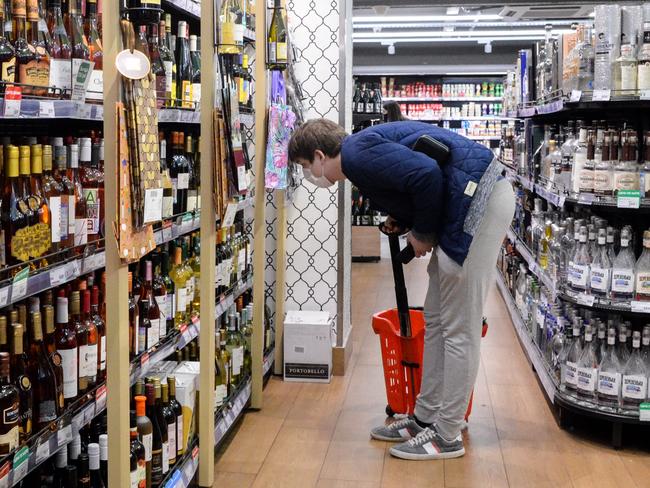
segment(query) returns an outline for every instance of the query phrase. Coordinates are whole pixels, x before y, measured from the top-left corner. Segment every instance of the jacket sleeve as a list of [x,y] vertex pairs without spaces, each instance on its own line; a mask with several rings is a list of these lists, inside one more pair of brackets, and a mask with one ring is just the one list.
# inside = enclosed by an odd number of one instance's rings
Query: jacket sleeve
[[437,162],[421,153],[412,151],[409,147],[386,138],[375,132],[369,131],[358,141],[355,155],[358,162],[355,169],[364,179],[377,188],[402,194],[410,199],[414,210],[412,231],[417,239],[433,242],[442,215],[443,189],[443,179],[442,172]]

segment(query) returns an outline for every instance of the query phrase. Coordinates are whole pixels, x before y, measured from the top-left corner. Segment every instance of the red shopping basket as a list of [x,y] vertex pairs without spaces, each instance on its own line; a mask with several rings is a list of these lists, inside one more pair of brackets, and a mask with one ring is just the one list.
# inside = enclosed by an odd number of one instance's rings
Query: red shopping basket
[[[425,324],[422,310],[410,309],[411,337],[401,336],[399,319],[397,309],[390,309],[373,315],[372,326],[374,331],[380,338],[381,350],[387,398],[386,414],[390,416],[397,414],[413,414],[416,399],[420,389],[422,377],[422,364]],[[465,421],[469,418],[472,408],[473,392],[466,412]],[[482,336],[486,336],[488,325],[484,318],[482,326]]]

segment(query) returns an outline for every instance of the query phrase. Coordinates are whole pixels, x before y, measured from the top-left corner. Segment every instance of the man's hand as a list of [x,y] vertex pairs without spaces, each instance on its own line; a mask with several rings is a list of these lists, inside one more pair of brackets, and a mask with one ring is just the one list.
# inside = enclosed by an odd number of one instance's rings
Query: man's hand
[[430,252],[431,252],[433,248],[433,244],[421,241],[414,237],[412,233],[408,233],[407,236],[407,242],[410,243],[413,248],[415,253],[415,257],[419,258],[424,256]]
[[406,230],[399,222],[389,215],[383,224],[384,232],[388,234],[401,234]]

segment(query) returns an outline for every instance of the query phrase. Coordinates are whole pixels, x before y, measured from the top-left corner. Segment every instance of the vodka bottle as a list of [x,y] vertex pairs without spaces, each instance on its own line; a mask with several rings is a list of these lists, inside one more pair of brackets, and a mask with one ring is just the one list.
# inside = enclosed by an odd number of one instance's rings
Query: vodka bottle
[[604,406],[615,407],[619,406],[621,395],[621,374],[622,368],[617,353],[616,344],[616,333],[614,329],[610,328],[607,335],[607,346],[599,368],[597,394],[599,403]]
[[576,242],[575,237],[576,233],[574,229],[575,225],[573,218],[566,218],[565,223],[568,228],[560,240],[561,254],[560,262],[561,260],[560,269],[560,283],[563,285],[567,285],[571,276],[570,269],[572,265],[572,261],[575,250]]
[[597,141],[595,154],[596,160],[594,166],[594,192],[601,195],[609,195],[613,194],[614,180],[613,166],[610,154],[611,140],[611,135],[608,130],[601,135],[600,131]]
[[587,26],[583,25],[578,27],[577,33],[578,39],[575,48],[577,52],[579,62],[578,67],[578,84],[577,89],[584,91],[588,91],[593,90],[595,53],[592,44],[592,29]]
[[620,301],[627,301],[632,299],[634,295],[635,279],[634,269],[636,264],[634,254],[630,247],[631,235],[629,228],[622,228],[620,242],[621,243],[620,250],[613,263],[611,286],[611,291],[610,295],[613,300]]
[[550,250],[550,246],[552,238],[552,225],[550,221],[547,221],[545,225],[544,233],[540,241],[539,253],[538,257],[538,261],[542,269],[547,270],[549,265]]
[[519,272],[516,284],[515,291],[515,302],[519,310],[522,314],[522,318],[524,318],[524,313],[523,313],[527,288],[526,279],[527,274],[525,265],[522,262],[519,267]]
[[597,234],[596,225],[592,223],[587,225],[588,234],[588,252],[591,259],[593,260],[595,256],[598,249],[597,238]]
[[640,352],[641,338],[640,332],[636,331],[633,334],[633,351],[628,359],[623,371],[622,404],[624,408],[635,409],[646,400],[647,396],[648,373],[646,365],[643,360]]
[[642,333],[642,347],[641,354],[649,375],[650,375],[650,324],[644,326]]
[[[560,370],[559,373],[559,378],[560,384],[566,387],[567,379],[567,362],[569,353],[572,348],[574,340],[578,340],[578,337],[574,337],[572,327],[567,327],[566,332],[564,335],[564,339],[561,350],[558,357],[558,362]],[[578,330],[578,335],[579,337],[579,328]]]
[[618,359],[623,367],[626,364],[630,356],[630,352],[627,345],[627,332],[628,328],[622,323],[619,328],[619,340],[617,350]]
[[643,43],[638,55],[637,78],[637,87],[639,91],[648,90],[650,89],[650,22],[646,21],[643,25]]
[[588,132],[586,128],[580,128],[578,143],[578,147],[574,153],[571,178],[571,189],[573,193],[580,193],[580,179],[587,160],[587,136]]
[[569,191],[571,187],[571,174],[575,152],[577,148],[577,141],[575,135],[573,122],[569,121],[565,130],[566,136],[564,141],[561,146],[560,151],[562,157],[560,178],[556,182],[557,191],[564,192]]
[[635,55],[634,46],[629,44],[621,45],[621,54],[616,60],[614,66],[614,88],[617,95],[631,95],[636,93],[637,87],[638,63]]
[[559,282],[561,278],[561,270],[563,265],[562,258],[562,239],[566,233],[566,227],[563,225],[556,226],[558,225],[552,224],[552,235],[550,249],[549,272],[554,282]]
[[591,259],[589,255],[587,244],[587,227],[581,226],[579,232],[579,243],[576,247],[574,255],[572,259],[570,287],[576,291],[583,292],[587,291],[589,283],[589,267],[591,263]]
[[595,351],[593,347],[593,334],[592,327],[588,326],[585,329],[585,343],[580,357],[577,364],[577,379],[576,384],[578,396],[583,399],[591,400],[595,400],[596,396],[596,389],[598,377],[598,363]]
[[615,231],[613,227],[607,227],[606,232],[607,232],[606,237],[607,252],[608,258],[613,265],[616,258],[616,254],[614,245],[615,237]]
[[576,319],[573,324],[573,339],[570,350],[568,352],[566,360],[566,368],[564,376],[564,383],[567,390],[575,391],[577,387],[578,376],[577,373],[578,363],[581,356],[583,347],[580,338],[580,325],[579,320]]
[[598,324],[597,330],[596,347],[596,351],[597,359],[599,364],[601,363],[605,355],[607,346],[607,326],[602,322]]
[[595,296],[605,297],[609,294],[610,286],[610,275],[612,267],[607,251],[606,244],[606,229],[601,228],[598,232],[598,245],[590,267],[590,290]]
[[650,230],[645,230],[643,236],[643,251],[636,264],[634,271],[636,280],[635,289],[635,300],[650,301]]

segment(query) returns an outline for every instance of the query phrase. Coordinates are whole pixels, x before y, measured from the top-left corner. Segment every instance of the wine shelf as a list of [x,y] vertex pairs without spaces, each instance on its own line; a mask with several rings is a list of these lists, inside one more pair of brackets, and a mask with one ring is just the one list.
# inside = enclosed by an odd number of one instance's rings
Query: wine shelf
[[32,437],[27,444],[0,460],[0,486],[15,486],[28,474],[68,444],[83,426],[87,425],[94,418],[106,409],[106,386],[103,382],[91,392],[86,394],[69,407],[56,421],[52,422],[52,428],[46,428]]
[[574,90],[570,95],[560,95],[552,99],[529,102],[518,107],[516,113],[513,111],[508,113],[509,116],[524,118],[552,116],[582,112],[610,110],[610,111],[634,109],[638,110],[650,108],[650,94],[647,90],[639,91],[631,95],[623,95],[611,90],[604,90],[584,91]]
[[164,7],[171,6],[177,11],[186,15],[196,20],[200,20],[200,10],[201,6],[200,2],[192,0],[163,0],[162,5]]
[[249,378],[240,384],[237,390],[226,400],[222,406],[218,408],[215,414],[215,427],[214,436],[215,450],[219,448],[225,439],[230,430],[242,414],[251,397],[252,387],[251,379]]
[[198,468],[199,456],[198,439],[195,437],[188,445],[186,451],[181,458],[169,472],[160,485],[161,488],[189,488]]
[[[518,174],[511,168],[504,164],[506,172],[510,179],[517,182],[530,191],[534,191],[539,196],[548,202],[559,208],[563,208],[567,203],[597,207],[603,207],[616,208],[628,210],[637,210],[622,206],[616,197],[610,196],[597,195],[592,193],[583,193],[567,195],[561,194],[548,189],[544,185],[537,183],[526,177]],[[650,210],[650,199],[646,198],[641,198],[639,205],[639,209]]]
[[[38,119],[42,120],[61,119],[74,119],[102,123],[104,118],[104,108],[103,104],[83,103],[67,100],[52,100],[22,99],[20,103],[19,112],[7,115],[5,111],[5,100],[0,98],[0,119],[16,120],[25,119]],[[175,123],[200,124],[200,110],[168,108],[161,108],[158,114],[158,123]]]
[[555,397],[557,389],[556,382],[547,367],[546,363],[537,346],[532,340],[526,327],[516,306],[513,298],[507,287],[504,278],[498,269],[497,272],[497,285],[505,303],[521,345],[528,359],[531,363],[542,385],[547,397],[551,403],[555,403]]
[[551,294],[553,299],[557,296],[559,291],[556,283],[537,262],[537,261],[524,241],[519,238],[511,227],[507,231],[507,237],[516,244],[515,248],[527,264],[530,271],[544,284]]

